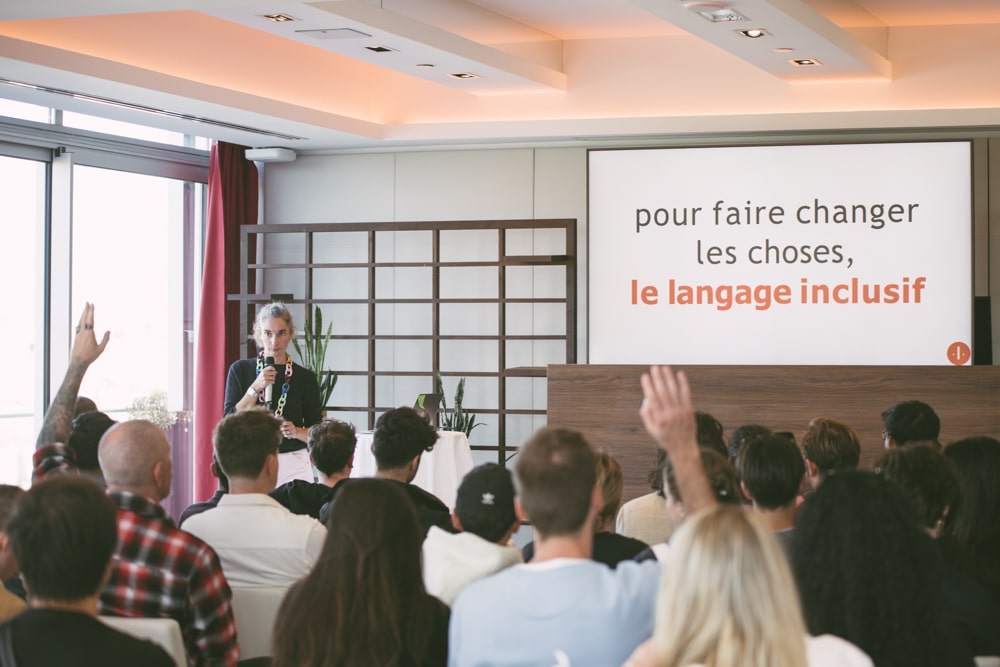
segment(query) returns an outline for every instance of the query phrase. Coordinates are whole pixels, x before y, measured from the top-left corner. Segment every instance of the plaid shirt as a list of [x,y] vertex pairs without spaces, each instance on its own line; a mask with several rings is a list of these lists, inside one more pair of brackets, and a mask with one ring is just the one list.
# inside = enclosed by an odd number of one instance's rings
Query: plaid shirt
[[[235,665],[239,657],[235,625],[231,605],[231,592],[215,552],[201,540],[177,528],[161,507],[146,497],[123,491],[113,491],[108,493],[118,508],[118,542],[112,561],[111,577],[100,597],[100,614],[139,617],[171,617],[179,621],[191,665]],[[38,481],[51,472],[69,472],[76,469],[72,451],[58,443],[38,449],[34,457],[34,480]]]

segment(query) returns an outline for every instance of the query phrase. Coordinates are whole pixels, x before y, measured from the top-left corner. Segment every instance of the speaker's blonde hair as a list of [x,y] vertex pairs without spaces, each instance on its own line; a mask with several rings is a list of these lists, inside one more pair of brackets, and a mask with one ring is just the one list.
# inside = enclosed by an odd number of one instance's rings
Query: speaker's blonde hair
[[806,663],[805,641],[806,631],[793,578],[785,556],[771,533],[745,510],[736,506],[720,505],[691,517],[682,525],[672,542],[671,556],[666,565],[659,598],[653,642],[656,651],[663,659],[658,663],[669,667],[681,667],[697,663],[710,667],[804,667]]

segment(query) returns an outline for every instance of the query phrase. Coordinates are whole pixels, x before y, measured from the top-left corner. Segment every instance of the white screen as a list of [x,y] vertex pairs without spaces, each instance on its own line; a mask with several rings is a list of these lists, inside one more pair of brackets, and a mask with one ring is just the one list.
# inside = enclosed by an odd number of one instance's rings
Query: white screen
[[972,287],[970,145],[966,142],[615,150],[589,152],[589,362],[600,363],[948,365],[971,363]]

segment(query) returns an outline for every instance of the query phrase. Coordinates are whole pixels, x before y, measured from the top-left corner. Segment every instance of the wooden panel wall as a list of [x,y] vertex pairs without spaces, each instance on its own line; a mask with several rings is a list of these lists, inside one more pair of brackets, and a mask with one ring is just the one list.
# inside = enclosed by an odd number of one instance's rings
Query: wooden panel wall
[[[726,438],[733,428],[749,423],[759,423],[776,430],[794,432],[799,442],[811,418],[822,416],[842,421],[855,428],[862,445],[861,467],[868,468],[882,448],[880,411],[899,401],[915,399],[929,403],[942,418],[941,440],[945,443],[973,434],[1000,435],[1000,366],[948,367],[814,366],[686,366],[696,409],[713,414],[726,427]],[[639,378],[646,366],[616,365],[549,365],[547,424],[580,430],[594,446],[607,448],[620,462],[625,474],[625,500],[650,492],[645,478],[655,459],[654,445],[644,431],[637,412],[642,398]]]

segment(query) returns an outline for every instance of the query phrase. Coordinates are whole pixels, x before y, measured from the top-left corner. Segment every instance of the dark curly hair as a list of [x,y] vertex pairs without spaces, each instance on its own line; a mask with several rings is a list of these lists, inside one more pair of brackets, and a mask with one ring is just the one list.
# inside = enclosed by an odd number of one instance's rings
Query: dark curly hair
[[400,468],[422,453],[433,449],[437,439],[437,433],[433,426],[413,409],[409,407],[399,407],[385,412],[376,422],[373,437],[373,452],[378,468],[384,470]]
[[793,547],[793,568],[798,582],[808,629],[812,635],[834,634],[855,644],[870,656],[877,667],[935,667],[948,664],[945,633],[941,613],[943,602],[931,539],[919,529],[916,513],[899,488],[871,472],[843,471],[827,478],[804,504],[797,519]]
[[899,486],[917,511],[921,527],[928,529],[934,529],[949,510],[959,499],[959,480],[952,464],[933,443],[912,443],[905,447],[896,447],[884,451],[876,461],[873,470]]

